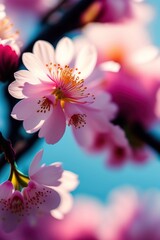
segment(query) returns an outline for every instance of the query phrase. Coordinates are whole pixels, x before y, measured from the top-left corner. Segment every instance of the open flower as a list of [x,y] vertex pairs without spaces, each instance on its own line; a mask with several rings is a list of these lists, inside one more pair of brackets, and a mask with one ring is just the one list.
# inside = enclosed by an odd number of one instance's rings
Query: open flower
[[97,92],[91,81],[84,81],[92,72],[94,78],[93,70],[96,63],[96,51],[93,45],[85,44],[79,51],[74,64],[74,57],[75,51],[73,42],[68,38],[64,38],[59,41],[55,50],[49,42],[41,41],[36,42],[33,48],[33,53],[23,53],[23,61],[28,70],[21,70],[15,73],[16,81],[10,84],[9,91],[11,95],[22,100],[15,105],[11,114],[15,119],[24,121],[23,126],[28,133],[32,133],[39,130],[39,137],[44,137],[47,143],[53,144],[60,140],[65,131],[66,123],[71,126],[78,142],[80,143],[86,139],[92,129],[100,129],[101,132],[108,126],[108,122],[113,118],[116,108],[111,102],[110,96],[106,92],[100,91]]
[[[109,61],[113,61],[121,65],[120,69],[117,73],[106,72],[106,76],[99,81],[99,87],[111,94],[112,100],[118,107],[118,113],[113,121],[114,123],[119,125],[124,130],[131,153],[130,159],[137,163],[143,163],[148,160],[152,153],[145,143],[145,140],[140,133],[140,131],[148,131],[158,119],[156,116],[155,110],[158,116],[158,94],[156,94],[159,87],[159,75],[160,77],[159,66],[160,62],[159,51],[157,47],[153,45],[147,32],[144,25],[140,24],[136,21],[132,21],[121,24],[90,24],[85,27],[83,31],[88,40],[97,47],[99,62]],[[106,141],[108,140],[108,136],[106,133]],[[97,137],[102,136],[104,141],[104,134]],[[116,156],[112,155],[116,161]],[[156,95],[157,97],[157,106],[156,103]],[[103,38],[99,37],[103,34]],[[117,152],[113,149],[113,153]],[[121,153],[125,153],[123,150]]]
[[40,215],[50,212],[52,216],[58,218],[62,218],[64,213],[70,210],[72,203],[72,199],[69,193],[71,191],[76,187],[78,183],[77,176],[70,172],[63,170],[60,163],[55,163],[48,166],[43,165],[39,167],[39,163],[41,159],[43,151],[40,151],[35,157],[31,164],[29,171],[29,177],[27,177],[21,173],[12,165],[10,179],[0,185],[0,225],[3,230],[7,232],[14,230],[19,223],[24,222],[22,221],[28,219],[32,220]]

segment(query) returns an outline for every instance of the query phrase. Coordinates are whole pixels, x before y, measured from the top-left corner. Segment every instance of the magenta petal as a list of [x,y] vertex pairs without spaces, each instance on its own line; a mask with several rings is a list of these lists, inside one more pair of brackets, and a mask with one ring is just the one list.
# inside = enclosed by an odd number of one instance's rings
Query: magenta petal
[[63,170],[60,163],[56,163],[49,166],[45,166],[45,165],[39,168],[37,172],[30,176],[30,178],[40,184],[43,184],[49,186],[56,186],[60,185],[60,179],[62,176]]
[[35,96],[39,97],[37,96],[41,97],[46,96],[51,94],[51,91],[53,87],[51,84],[52,83],[53,85],[52,81],[51,83],[41,84],[43,83],[33,85],[29,83],[25,83],[23,89],[22,93],[25,95],[25,96],[34,98]]
[[63,110],[61,109],[60,105],[57,104],[53,109],[53,111],[51,115],[45,122],[41,128],[39,132],[39,136],[40,138],[44,137],[45,138],[47,143],[50,144],[54,144],[59,141],[62,137],[65,131],[66,125],[66,121]]
[[84,147],[88,147],[88,148],[92,145],[94,137],[94,134],[93,129],[88,126],[84,125],[86,126],[79,128],[75,128],[74,126],[72,127],[73,133],[74,135],[76,140],[80,146]]
[[42,150],[38,152],[35,156],[32,162],[31,163],[29,170],[29,176],[30,176],[34,174],[38,171],[39,167],[39,164],[41,160],[43,154],[43,150]]
[[39,213],[37,212],[44,213],[48,213],[52,210],[57,208],[59,206],[60,202],[60,197],[58,193],[54,190],[45,186],[38,184],[33,181],[30,181],[27,187],[23,189],[24,201],[24,202],[28,203],[28,200],[30,200],[29,204],[29,208],[28,212],[30,215],[34,215],[34,213]]
[[[35,110],[36,113],[37,109],[37,105],[38,105],[37,103],[39,99],[30,99],[26,98],[28,99],[24,99],[18,102],[14,107],[11,114],[12,117],[18,120],[23,120],[29,117]],[[25,112],[24,110],[25,108]]]
[[0,199],[7,199],[11,197],[13,190],[13,186],[11,182],[9,181],[7,181],[1,184],[0,185]]
[[51,111],[47,111],[46,113],[36,113],[38,112],[32,113],[33,114],[28,117],[28,118],[24,120],[23,125],[23,126],[26,131],[26,132],[31,133],[33,133],[39,130],[42,126],[46,120],[47,119],[48,119],[51,113]]

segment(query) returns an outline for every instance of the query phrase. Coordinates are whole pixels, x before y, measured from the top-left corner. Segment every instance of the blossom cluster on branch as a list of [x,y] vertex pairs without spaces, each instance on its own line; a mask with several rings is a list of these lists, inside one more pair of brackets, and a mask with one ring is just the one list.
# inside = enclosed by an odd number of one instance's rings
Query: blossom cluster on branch
[[[146,26],[153,19],[153,9],[144,3],[134,0],[75,0],[56,0],[52,3],[48,0],[25,1],[15,0],[10,1],[4,0],[0,7],[0,79],[5,95],[9,110],[9,126],[6,132],[0,129],[0,137],[1,169],[8,162],[10,166],[10,173],[7,180],[0,184],[0,227],[2,231],[10,232],[20,227],[29,226],[33,223],[39,224],[37,219],[44,215],[55,227],[53,236],[57,240],[92,239],[117,240],[126,239],[133,240],[142,239],[132,233],[138,214],[143,218],[143,212],[140,206],[138,197],[134,191],[127,192],[129,199],[125,203],[125,198],[118,193],[116,203],[118,207],[112,206],[103,217],[93,213],[93,218],[105,222],[99,226],[99,221],[91,222],[91,225],[86,228],[84,236],[76,232],[77,226],[80,222],[76,224],[70,215],[61,223],[54,219],[60,219],[71,210],[73,200],[70,192],[76,188],[79,182],[77,175],[69,171],[63,170],[61,163],[57,162],[49,165],[43,164],[39,167],[43,151],[39,151],[34,158],[26,175],[19,170],[18,161],[23,161],[24,154],[41,138],[48,144],[55,144],[63,138],[67,127],[71,128],[75,139],[80,148],[90,154],[101,153],[106,153],[106,165],[114,167],[120,166],[126,162],[143,163],[147,161],[155,151],[160,152],[160,143],[150,132],[153,125],[159,123],[160,111],[160,65],[159,49],[153,44]],[[11,15],[16,20],[19,12],[24,12],[25,16],[31,16],[36,29],[29,42],[22,40],[26,33],[23,36],[25,21],[21,26],[20,32],[15,30],[7,14]],[[119,204],[125,205],[128,214],[123,219]],[[73,221],[75,230],[71,234],[68,221]],[[114,214],[118,215],[122,219],[114,223]],[[66,232],[61,231],[61,224],[63,228]],[[28,26],[33,31],[34,26]],[[98,230],[93,231],[93,225]],[[146,235],[142,232],[144,240]]]

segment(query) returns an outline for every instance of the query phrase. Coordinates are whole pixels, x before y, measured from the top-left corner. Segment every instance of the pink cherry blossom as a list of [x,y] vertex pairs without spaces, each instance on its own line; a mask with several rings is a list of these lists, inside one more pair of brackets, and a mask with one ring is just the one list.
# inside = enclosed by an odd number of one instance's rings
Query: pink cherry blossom
[[8,80],[11,77],[13,77],[13,73],[17,70],[19,57],[20,51],[20,49],[18,41],[18,32],[14,30],[13,29],[13,25],[10,20],[6,15],[5,9],[4,5],[0,4],[0,57],[1,55],[0,62],[0,81],[6,82],[4,81]]
[[[150,155],[150,151],[146,149],[145,144],[142,139],[139,138],[138,133],[135,127],[136,125],[140,125],[145,130],[147,130],[158,120],[156,114],[158,115],[158,95],[157,91],[159,88],[159,70],[160,58],[158,57],[159,51],[152,43],[144,25],[145,24],[140,24],[136,21],[129,21],[122,24],[113,25],[109,24],[91,24],[85,27],[83,31],[85,38],[96,45],[98,52],[98,62],[113,61],[121,65],[120,70],[114,73],[106,72],[106,76],[99,81],[99,87],[104,90],[105,90],[111,94],[113,102],[117,104],[118,108],[118,113],[114,122],[122,127],[125,131],[131,153],[131,159],[136,162],[142,163],[148,159]],[[103,34],[103,38],[99,37]],[[157,98],[157,104],[156,101],[156,96]]]
[[109,0],[95,0],[90,5],[84,12],[81,17],[81,22],[84,24],[91,22],[100,22],[104,23],[107,22],[112,23],[116,23],[135,20],[135,19],[140,22],[145,22],[151,19],[153,15],[153,11],[150,6],[148,6],[145,4],[138,4],[137,1],[131,0],[119,0],[115,1]]
[[44,137],[47,143],[53,144],[59,141],[65,132],[66,124],[72,127],[74,134],[78,142],[88,141],[89,135],[92,129],[98,129],[102,131],[107,128],[110,120],[114,117],[116,110],[116,106],[111,103],[111,99],[109,94],[103,91],[96,91],[97,89],[92,82],[84,79],[90,76],[91,80],[97,79],[96,72],[93,72],[96,62],[96,51],[93,45],[85,44],[78,53],[77,56],[74,56],[76,51],[73,42],[68,38],[63,38],[58,43],[55,50],[50,43],[43,41],[36,42],[33,48],[33,53],[23,53],[23,61],[28,70],[21,70],[15,73],[16,81],[10,84],[9,91],[11,95],[22,100],[16,104],[11,113],[12,117],[18,120],[23,120],[23,126],[28,133],[39,131],[39,137]]
[[129,187],[125,187],[114,190],[109,194],[107,202],[103,204],[92,198],[82,197],[76,197],[72,210],[65,216],[63,220],[59,221],[53,218],[49,215],[45,215],[38,218],[36,222],[31,221],[25,222],[20,226],[14,232],[7,234],[0,232],[0,237],[5,240],[15,239],[18,240],[47,240],[45,239],[68,240],[82,239],[89,240],[159,240],[160,236],[159,224],[160,222],[160,207],[159,203],[160,197],[160,192],[157,190],[149,190],[145,192],[141,192]]
[[63,240],[85,239],[98,240],[99,238],[99,234],[100,226],[102,222],[103,218],[102,219],[103,213],[103,206],[95,199],[84,197],[80,197],[76,199],[75,199],[73,207],[69,214],[68,213],[62,221],[50,221],[48,225],[48,231],[52,237],[58,240]]
[[37,15],[41,15],[43,14],[52,7],[58,3],[58,0],[52,0],[54,1],[46,0],[23,0],[25,1],[17,0],[9,1],[11,0],[5,0],[5,4],[7,8],[9,11],[13,11],[18,13],[19,12],[21,11],[31,13],[31,12]]
[[151,190],[143,193],[139,192],[134,189],[128,187],[114,191],[113,192],[110,197],[110,200],[105,211],[105,216],[104,223],[102,230],[102,239],[119,240],[149,240],[151,239],[156,240],[160,240],[160,233],[159,229],[160,217],[159,218],[160,208],[159,203],[160,195],[159,191],[155,190]]
[[[32,162],[29,171],[29,179],[22,174],[12,169],[10,179],[0,185],[0,225],[1,229],[7,232],[13,231],[20,223],[27,219],[30,221],[37,218],[39,215],[49,213],[53,216],[57,218],[62,218],[64,213],[68,212],[72,205],[72,199],[69,193],[71,191],[76,187],[78,183],[77,176],[70,172],[63,170],[60,163],[55,163],[48,166],[44,165],[40,166],[39,165],[42,155],[42,151],[40,151],[35,157]],[[22,188],[22,191],[19,190]]]

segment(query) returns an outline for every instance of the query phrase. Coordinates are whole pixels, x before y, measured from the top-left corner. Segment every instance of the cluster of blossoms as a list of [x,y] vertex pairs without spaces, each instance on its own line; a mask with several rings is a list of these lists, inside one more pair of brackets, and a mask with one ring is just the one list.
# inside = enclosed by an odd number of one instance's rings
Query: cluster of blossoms
[[71,172],[63,170],[61,164],[57,162],[47,166],[44,164],[39,166],[42,156],[43,151],[40,151],[34,158],[31,164],[29,171],[29,177],[25,175],[18,171],[16,165],[11,165],[11,173],[8,181],[1,184],[0,189],[0,226],[4,231],[8,232],[12,231],[20,224],[27,220],[32,222],[36,221],[36,218],[41,215],[50,212],[52,216],[56,218],[61,219],[65,213],[69,211],[71,207],[72,203],[72,198],[69,192],[75,189],[78,184],[77,176]]
[[[130,159],[138,163],[142,163],[148,159],[151,155],[151,151],[146,145],[142,137],[143,133],[139,132],[141,130],[146,131],[152,127],[155,123],[159,121],[159,100],[160,74],[158,66],[160,64],[159,49],[152,44],[148,33],[145,28],[145,24],[144,20],[131,19],[133,20],[117,24],[111,24],[91,23],[82,29],[83,36],[80,41],[88,41],[96,46],[98,54],[98,64],[108,61],[113,61],[121,66],[118,72],[106,72],[105,76],[102,77],[96,87],[110,94],[113,102],[117,105],[118,109],[117,113],[112,121],[114,125],[102,132],[94,131],[91,144],[88,146],[84,143],[81,144],[84,149],[91,152],[109,151],[109,158],[107,154],[107,164],[114,166],[123,164],[126,160]],[[102,64],[105,71],[106,69],[106,64]]]
[[[40,39],[34,43],[32,53],[27,51],[22,54],[22,60],[26,69],[17,70],[20,51],[18,41],[18,32],[14,32],[11,24],[5,13],[4,6],[0,6],[0,53],[3,57],[0,66],[0,81],[10,80],[14,74],[15,80],[9,83],[8,90],[11,96],[19,100],[12,109],[11,115],[14,119],[23,121],[23,127],[27,133],[32,134],[38,132],[38,138],[44,138],[48,144],[55,144],[62,139],[67,126],[72,128],[73,134],[78,144],[87,151],[92,153],[107,151],[107,163],[113,166],[119,166],[127,160],[142,162],[146,161],[150,153],[139,130],[146,131],[158,120],[160,113],[159,106],[160,96],[159,71],[156,67],[160,64],[159,50],[152,44],[146,31],[146,18],[151,17],[152,11],[142,4],[139,9],[137,1],[125,0],[112,1],[108,0],[96,0],[90,2],[86,9],[80,14],[77,26],[88,24],[79,30],[80,34],[72,39],[66,37],[60,38],[55,48],[50,42]],[[0,152],[4,152],[11,167],[10,175],[7,181],[0,184],[0,228],[7,232],[12,232],[19,224],[24,232],[24,226],[37,225],[41,215],[51,214],[47,218],[48,225],[45,229],[57,240],[93,239],[112,240],[136,240],[140,239],[146,240],[149,235],[137,229],[137,221],[143,221],[147,205],[139,203],[139,197],[134,191],[130,190],[115,194],[111,206],[104,208],[98,205],[98,210],[94,211],[94,205],[76,207],[65,219],[60,222],[54,219],[60,219],[71,209],[72,199],[70,192],[78,186],[78,179],[76,174],[63,170],[60,163],[54,163],[48,166],[44,164],[39,166],[43,151],[38,152],[31,164],[28,176],[20,172],[11,156],[7,154],[6,140],[0,140]],[[18,3],[18,9],[25,6],[41,14],[45,1],[36,1],[24,1],[21,7]],[[66,4],[62,2],[54,4],[53,13],[57,12],[55,6],[70,8],[74,1],[70,0]],[[84,219],[77,217],[76,208],[80,211]],[[15,6],[19,1],[15,0],[11,2]],[[125,206],[126,212],[125,217],[122,210]],[[52,234],[48,228],[52,227]],[[141,14],[145,10],[147,14]],[[115,221],[114,215],[118,215]],[[5,1],[9,6],[9,1]],[[94,21],[99,23],[89,23]]]
[[[41,217],[36,223],[25,223],[13,233],[7,234],[0,232],[0,237],[5,240],[13,239],[22,240],[43,240],[47,239],[66,240],[84,239],[89,240],[152,240],[159,240],[160,236],[159,224],[160,222],[160,207],[159,203],[160,197],[160,192],[157,190],[143,192],[139,192],[134,189],[129,187],[125,187],[112,191],[106,204],[103,204],[95,199],[83,197],[76,198],[72,209],[63,220],[59,221],[48,215]],[[125,214],[123,213],[125,208]]]

